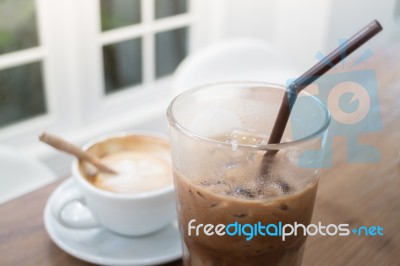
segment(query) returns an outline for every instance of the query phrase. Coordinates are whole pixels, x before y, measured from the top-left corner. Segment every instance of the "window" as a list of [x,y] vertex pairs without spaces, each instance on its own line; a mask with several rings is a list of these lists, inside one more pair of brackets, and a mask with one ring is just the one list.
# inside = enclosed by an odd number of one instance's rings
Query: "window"
[[0,127],[8,126],[14,123],[26,120],[36,116],[42,115],[47,113],[45,86],[42,76],[43,55],[41,51],[37,27],[37,14],[35,4],[33,0],[0,1],[0,15],[2,19],[0,26],[0,58],[4,60],[0,60]]
[[142,83],[142,60],[141,56],[142,52],[142,39],[139,38],[129,40],[103,46],[103,60],[105,88],[106,93],[108,93],[126,88],[130,86]]
[[137,24],[141,22],[141,5],[140,0],[100,0],[101,20],[101,25],[102,31],[110,30],[115,28]]
[[79,142],[104,131],[108,131],[132,127],[137,123],[155,115],[163,115],[170,96],[168,88],[169,78],[179,64],[190,52],[195,34],[195,13],[191,0],[89,0],[85,1],[17,0],[0,0],[0,15],[3,19],[0,28],[0,142],[19,147],[32,146],[41,131],[46,130],[71,137]]
[[99,47],[100,51],[92,52],[92,57],[88,59],[87,66],[101,66],[90,75],[93,92],[87,94],[85,101],[90,103],[84,111],[89,121],[100,119],[110,113],[115,113],[119,110],[131,110],[133,105],[141,105],[145,102],[151,104],[147,95],[153,99],[158,98],[156,94],[165,95],[165,89],[155,90],[162,80],[172,74],[178,65],[189,52],[189,37],[193,22],[193,17],[190,10],[188,0],[171,0],[167,1],[161,0],[99,0],[97,24],[91,32],[97,32],[97,36],[93,36],[88,47]]
[[46,105],[44,91],[44,86],[42,78],[42,65],[41,61],[31,63],[25,62],[24,64],[4,69],[0,71],[0,102],[1,100],[0,109],[0,124],[4,126],[36,116],[41,115],[46,113]]
[[188,28],[181,28],[157,33],[155,41],[156,53],[155,52],[156,60],[156,77],[161,77],[172,73],[187,54],[188,49],[186,40],[188,35]]

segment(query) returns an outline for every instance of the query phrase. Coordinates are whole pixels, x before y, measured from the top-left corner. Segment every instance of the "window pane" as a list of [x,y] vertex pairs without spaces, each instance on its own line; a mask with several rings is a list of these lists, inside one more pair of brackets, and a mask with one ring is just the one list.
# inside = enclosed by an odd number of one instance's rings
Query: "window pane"
[[109,45],[103,47],[105,87],[106,93],[117,91],[125,88],[128,86],[141,83],[142,79],[141,38],[140,38]]
[[180,62],[184,59],[187,54],[188,50],[188,28],[183,28],[159,33],[156,34],[156,78],[163,76],[173,73]]
[[0,72],[0,127],[10,123],[30,118],[37,115],[44,114],[46,111],[45,95],[42,77],[42,70],[40,62],[36,62],[25,65],[2,70]]
[[38,45],[38,40],[36,26],[36,22],[35,5],[33,0],[2,0],[0,3],[0,16],[1,20],[0,27],[0,54],[11,52],[36,46]]
[[108,30],[116,28],[130,25],[140,23],[141,19],[140,6],[140,0],[101,0],[100,4],[101,6],[101,19],[102,31]]
[[156,0],[155,3],[155,15],[156,19],[162,18],[179,14],[186,13],[187,11],[187,0]]

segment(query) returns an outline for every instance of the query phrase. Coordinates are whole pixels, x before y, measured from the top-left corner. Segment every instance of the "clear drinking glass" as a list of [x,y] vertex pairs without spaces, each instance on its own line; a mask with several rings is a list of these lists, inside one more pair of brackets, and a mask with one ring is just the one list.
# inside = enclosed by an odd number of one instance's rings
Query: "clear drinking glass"
[[[269,224],[289,224],[300,223],[307,226],[311,220],[320,170],[323,158],[325,140],[330,119],[330,115],[326,107],[315,97],[305,93],[300,94],[296,103],[280,144],[267,144],[278,111],[285,91],[284,86],[254,82],[231,82],[207,85],[189,90],[176,97],[168,108],[174,177],[179,221],[184,250],[183,260],[185,265],[251,266],[256,265],[301,265],[306,237],[302,234],[286,237],[284,242],[281,237],[257,234],[248,226],[242,231],[231,226],[230,235],[220,226],[218,234],[215,226],[232,224],[240,225]],[[262,158],[267,151],[276,153],[265,175],[260,173]]]

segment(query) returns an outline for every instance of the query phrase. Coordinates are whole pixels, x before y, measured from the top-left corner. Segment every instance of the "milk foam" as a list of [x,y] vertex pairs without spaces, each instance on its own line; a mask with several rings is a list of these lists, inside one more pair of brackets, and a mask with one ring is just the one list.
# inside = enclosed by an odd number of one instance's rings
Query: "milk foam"
[[146,192],[166,187],[172,184],[172,176],[170,164],[163,158],[156,154],[143,151],[122,151],[120,152],[112,153],[105,156],[102,159],[105,163],[113,167],[118,173],[118,175],[114,175],[103,173],[99,173],[94,179],[93,184],[98,187],[110,191],[124,193],[135,193]]

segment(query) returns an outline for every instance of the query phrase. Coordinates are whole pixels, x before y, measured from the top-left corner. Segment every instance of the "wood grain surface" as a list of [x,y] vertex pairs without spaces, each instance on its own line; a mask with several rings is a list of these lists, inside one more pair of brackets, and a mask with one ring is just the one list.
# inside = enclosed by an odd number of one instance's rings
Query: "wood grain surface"
[[[379,88],[379,96],[383,127],[381,131],[364,134],[358,139],[362,143],[367,143],[374,146],[380,150],[382,157],[379,163],[369,164],[348,164],[345,158],[346,152],[346,138],[339,137],[334,140],[333,153],[334,162],[333,167],[322,171],[313,219],[315,223],[320,221],[325,224],[336,223],[349,223],[351,227],[379,225],[384,228],[384,237],[358,236],[352,235],[345,237],[325,237],[319,236],[309,237],[307,241],[303,264],[307,266],[344,266],[364,265],[395,266],[400,265],[400,155],[400,43],[392,44],[375,53],[374,57],[354,69],[375,69]],[[17,265],[38,265],[42,266],[63,265],[89,265],[88,263],[78,260],[59,249],[50,239],[46,233],[43,223],[43,211],[47,198],[62,180],[7,203],[0,205],[0,266]],[[179,261],[167,265],[176,266],[183,264]],[[336,72],[345,71],[339,68]]]

